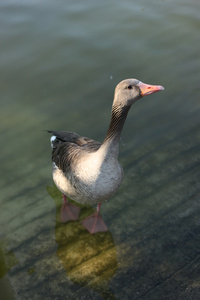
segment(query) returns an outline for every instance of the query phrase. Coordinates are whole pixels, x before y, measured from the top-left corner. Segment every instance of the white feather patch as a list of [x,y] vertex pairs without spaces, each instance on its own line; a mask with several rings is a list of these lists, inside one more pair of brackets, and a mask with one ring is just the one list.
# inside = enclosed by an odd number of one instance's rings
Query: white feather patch
[[56,136],[52,136],[50,139],[52,149],[53,147],[53,141],[57,140],[56,139]]

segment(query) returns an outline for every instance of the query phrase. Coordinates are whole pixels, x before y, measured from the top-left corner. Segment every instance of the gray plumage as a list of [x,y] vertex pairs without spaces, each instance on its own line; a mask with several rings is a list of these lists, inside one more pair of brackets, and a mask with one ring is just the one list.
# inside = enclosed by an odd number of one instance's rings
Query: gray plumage
[[48,131],[54,135],[51,139],[52,146],[53,176],[54,182],[63,194],[78,202],[85,203],[99,203],[111,197],[119,187],[123,179],[123,171],[118,160],[120,134],[122,130],[129,110],[132,105],[143,96],[150,94],[165,88],[158,86],[147,85],[136,79],[125,79],[116,86],[112,109],[110,125],[104,140],[102,144],[86,137],[79,136],[78,134],[64,131]]

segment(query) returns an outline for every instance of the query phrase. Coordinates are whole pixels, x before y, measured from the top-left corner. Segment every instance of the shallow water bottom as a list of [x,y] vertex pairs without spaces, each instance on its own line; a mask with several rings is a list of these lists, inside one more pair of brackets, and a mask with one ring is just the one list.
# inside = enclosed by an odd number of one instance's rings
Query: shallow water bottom
[[[81,3],[70,1],[13,1],[1,0],[0,63],[1,67],[0,78],[1,97],[0,114],[0,136],[1,144],[0,167],[0,295],[6,299],[27,300],[100,299],[193,300],[200,299],[200,168],[200,101],[199,78],[200,60],[199,17],[200,5],[198,0],[151,1],[143,0],[137,1],[106,1],[96,2],[88,0]],[[164,85],[165,90],[138,101],[129,112],[123,132],[119,158],[125,173],[123,184],[114,196],[101,206],[101,213],[109,232],[90,235],[81,224],[81,220],[93,212],[95,207],[82,206],[79,221],[62,224],[59,217],[63,199],[52,182],[51,152],[48,134],[44,130],[68,130],[102,141],[108,128],[114,88],[119,81],[128,77],[135,77],[147,83]]]
[[[15,299],[40,299],[48,294],[48,299],[106,299],[160,299],[197,299],[200,291],[199,280],[199,269],[200,263],[199,250],[199,184],[200,174],[198,166],[200,156],[197,145],[200,141],[199,131],[197,127],[189,129],[182,128],[184,134],[171,132],[168,136],[144,146],[140,146],[134,153],[133,160],[129,154],[128,159],[122,159],[125,169],[126,175],[123,185],[115,196],[102,206],[102,215],[109,229],[106,233],[89,234],[81,224],[81,220],[91,214],[95,210],[90,206],[81,206],[81,213],[78,221],[63,224],[60,220],[60,213],[62,202],[60,193],[53,184],[45,186],[46,171],[41,166],[39,178],[35,177],[38,169],[31,167],[32,173],[28,176],[22,173],[18,183],[10,191],[6,185],[1,187],[2,195],[6,195],[11,199],[0,204],[2,209],[11,213],[2,215],[1,224],[5,229],[6,239],[1,241],[2,276],[6,274],[7,286],[11,285]],[[27,188],[27,181],[32,183],[32,187]],[[186,133],[192,131],[193,136]],[[123,198],[125,205],[121,204]]]

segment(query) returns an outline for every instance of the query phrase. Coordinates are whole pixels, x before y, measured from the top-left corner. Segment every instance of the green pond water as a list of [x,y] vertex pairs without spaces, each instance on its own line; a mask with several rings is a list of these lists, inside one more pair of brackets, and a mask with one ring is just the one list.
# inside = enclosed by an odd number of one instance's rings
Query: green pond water
[[[200,299],[200,61],[200,0],[176,0],[74,1],[0,0],[0,136],[1,144],[0,167],[0,294],[2,300],[23,299],[37,300],[44,299],[64,300],[69,299],[148,299],[193,300]],[[163,85],[166,90],[144,98],[131,107],[122,135],[119,158],[124,170],[125,176],[122,186],[110,200],[102,205],[101,214],[109,229],[106,233],[89,234],[79,222],[94,211],[95,207],[82,206],[79,221],[64,224],[60,222],[61,194],[53,184],[49,135],[44,130],[67,130],[102,141],[108,128],[114,89],[118,82],[131,76],[147,83]]]

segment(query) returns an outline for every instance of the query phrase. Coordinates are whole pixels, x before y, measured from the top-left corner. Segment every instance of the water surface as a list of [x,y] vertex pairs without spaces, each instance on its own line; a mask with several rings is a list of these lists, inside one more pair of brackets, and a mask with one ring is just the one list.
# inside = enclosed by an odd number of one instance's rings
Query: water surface
[[[0,287],[5,299],[45,299],[48,294],[48,299],[189,299],[197,299],[200,292],[199,228],[200,156],[200,100],[199,76],[200,70],[200,41],[199,37],[200,19],[200,5],[198,0],[152,1],[75,1],[44,1],[2,0],[0,4],[1,41],[0,54],[0,119],[1,155],[0,240],[1,272]],[[51,153],[48,134],[43,129],[65,129],[102,141],[107,131],[115,84],[128,77],[135,77],[147,83],[160,84],[165,87],[165,91],[146,97],[135,104],[130,111],[123,131],[120,152],[120,161],[125,171],[125,179],[119,190],[102,208],[101,214],[109,228],[109,232],[90,236],[78,222],[61,224],[59,217],[61,196],[54,186],[51,175]],[[93,207],[82,207],[79,221],[93,211]]]

